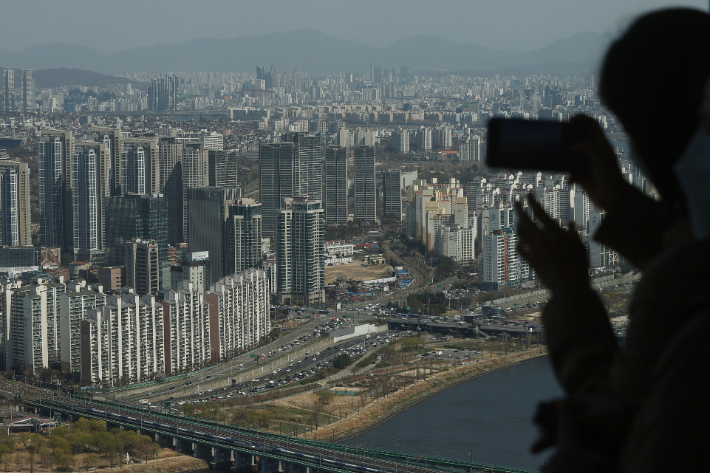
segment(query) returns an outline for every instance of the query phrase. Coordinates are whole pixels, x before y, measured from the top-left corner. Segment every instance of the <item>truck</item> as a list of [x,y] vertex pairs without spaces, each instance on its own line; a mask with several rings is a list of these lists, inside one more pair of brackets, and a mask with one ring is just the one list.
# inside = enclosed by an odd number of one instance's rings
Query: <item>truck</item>
[[437,350],[434,352],[435,356],[442,356],[443,352],[441,350]]

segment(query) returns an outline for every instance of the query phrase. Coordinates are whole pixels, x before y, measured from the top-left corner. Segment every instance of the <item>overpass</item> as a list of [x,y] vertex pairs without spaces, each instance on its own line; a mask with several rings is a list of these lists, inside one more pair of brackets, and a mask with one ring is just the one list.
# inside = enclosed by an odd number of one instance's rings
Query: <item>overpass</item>
[[388,329],[395,331],[402,331],[404,330],[415,331],[419,330],[433,334],[447,335],[459,338],[483,338],[487,339],[502,334],[506,334],[511,337],[522,337],[532,334],[542,333],[542,328],[528,329],[520,326],[502,325],[495,324],[489,325],[483,325],[479,322],[458,324],[460,322],[452,323],[441,323],[412,317],[407,319],[387,319]]
[[483,472],[508,473],[529,473],[525,470],[423,456],[390,452],[369,448],[311,440],[264,432],[206,420],[165,413],[119,402],[90,400],[87,396],[68,397],[53,395],[24,402],[27,406],[36,409],[37,413],[51,416],[60,413],[63,418],[84,418],[105,420],[110,426],[134,430],[150,436],[162,446],[175,449],[183,453],[207,460],[212,468],[228,469],[232,472],[243,471],[259,471],[263,473],[317,473],[434,473],[443,471],[464,473]]

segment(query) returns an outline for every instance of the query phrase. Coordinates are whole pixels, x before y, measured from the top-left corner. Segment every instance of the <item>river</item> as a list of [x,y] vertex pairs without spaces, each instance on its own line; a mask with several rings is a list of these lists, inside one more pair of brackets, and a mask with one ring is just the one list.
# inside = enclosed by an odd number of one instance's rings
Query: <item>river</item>
[[539,401],[561,396],[562,392],[554,376],[548,357],[539,357],[465,382],[433,396],[415,405],[372,430],[345,442],[352,445],[363,444],[369,448],[379,447],[384,450],[399,451],[419,455],[435,456],[498,465],[536,470],[545,457],[540,455],[532,456],[528,451],[538,432],[531,422],[536,406]]

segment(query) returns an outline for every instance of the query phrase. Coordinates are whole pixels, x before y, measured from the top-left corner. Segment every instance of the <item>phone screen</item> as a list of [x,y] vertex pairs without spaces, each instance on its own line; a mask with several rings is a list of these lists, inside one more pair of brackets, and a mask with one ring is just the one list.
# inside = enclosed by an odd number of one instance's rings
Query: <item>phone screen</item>
[[566,172],[575,170],[578,166],[578,158],[569,152],[569,136],[567,124],[561,122],[514,119],[492,119],[489,124],[489,138],[488,143],[487,164],[492,167],[532,170],[541,170]]

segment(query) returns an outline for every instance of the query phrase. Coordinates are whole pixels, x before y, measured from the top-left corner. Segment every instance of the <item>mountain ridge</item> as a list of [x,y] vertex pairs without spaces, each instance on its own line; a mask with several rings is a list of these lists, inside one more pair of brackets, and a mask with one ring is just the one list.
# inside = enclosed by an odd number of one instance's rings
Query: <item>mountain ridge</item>
[[380,48],[347,40],[312,29],[258,35],[246,35],[228,39],[198,38],[174,44],[162,44],[103,54],[87,46],[65,43],[35,44],[17,53],[0,48],[0,63],[12,68],[49,69],[81,69],[109,75],[114,75],[128,71],[157,73],[214,71],[219,72],[252,72],[257,65],[276,65],[281,72],[297,69],[316,76],[340,72],[367,73],[372,63],[387,66],[408,67],[412,70],[466,70],[499,71],[535,67],[541,64],[568,64],[576,64],[575,69],[590,71],[595,70],[610,39],[601,33],[583,32],[558,40],[543,48],[519,54],[469,43],[459,43],[447,40],[435,35],[416,35]]

